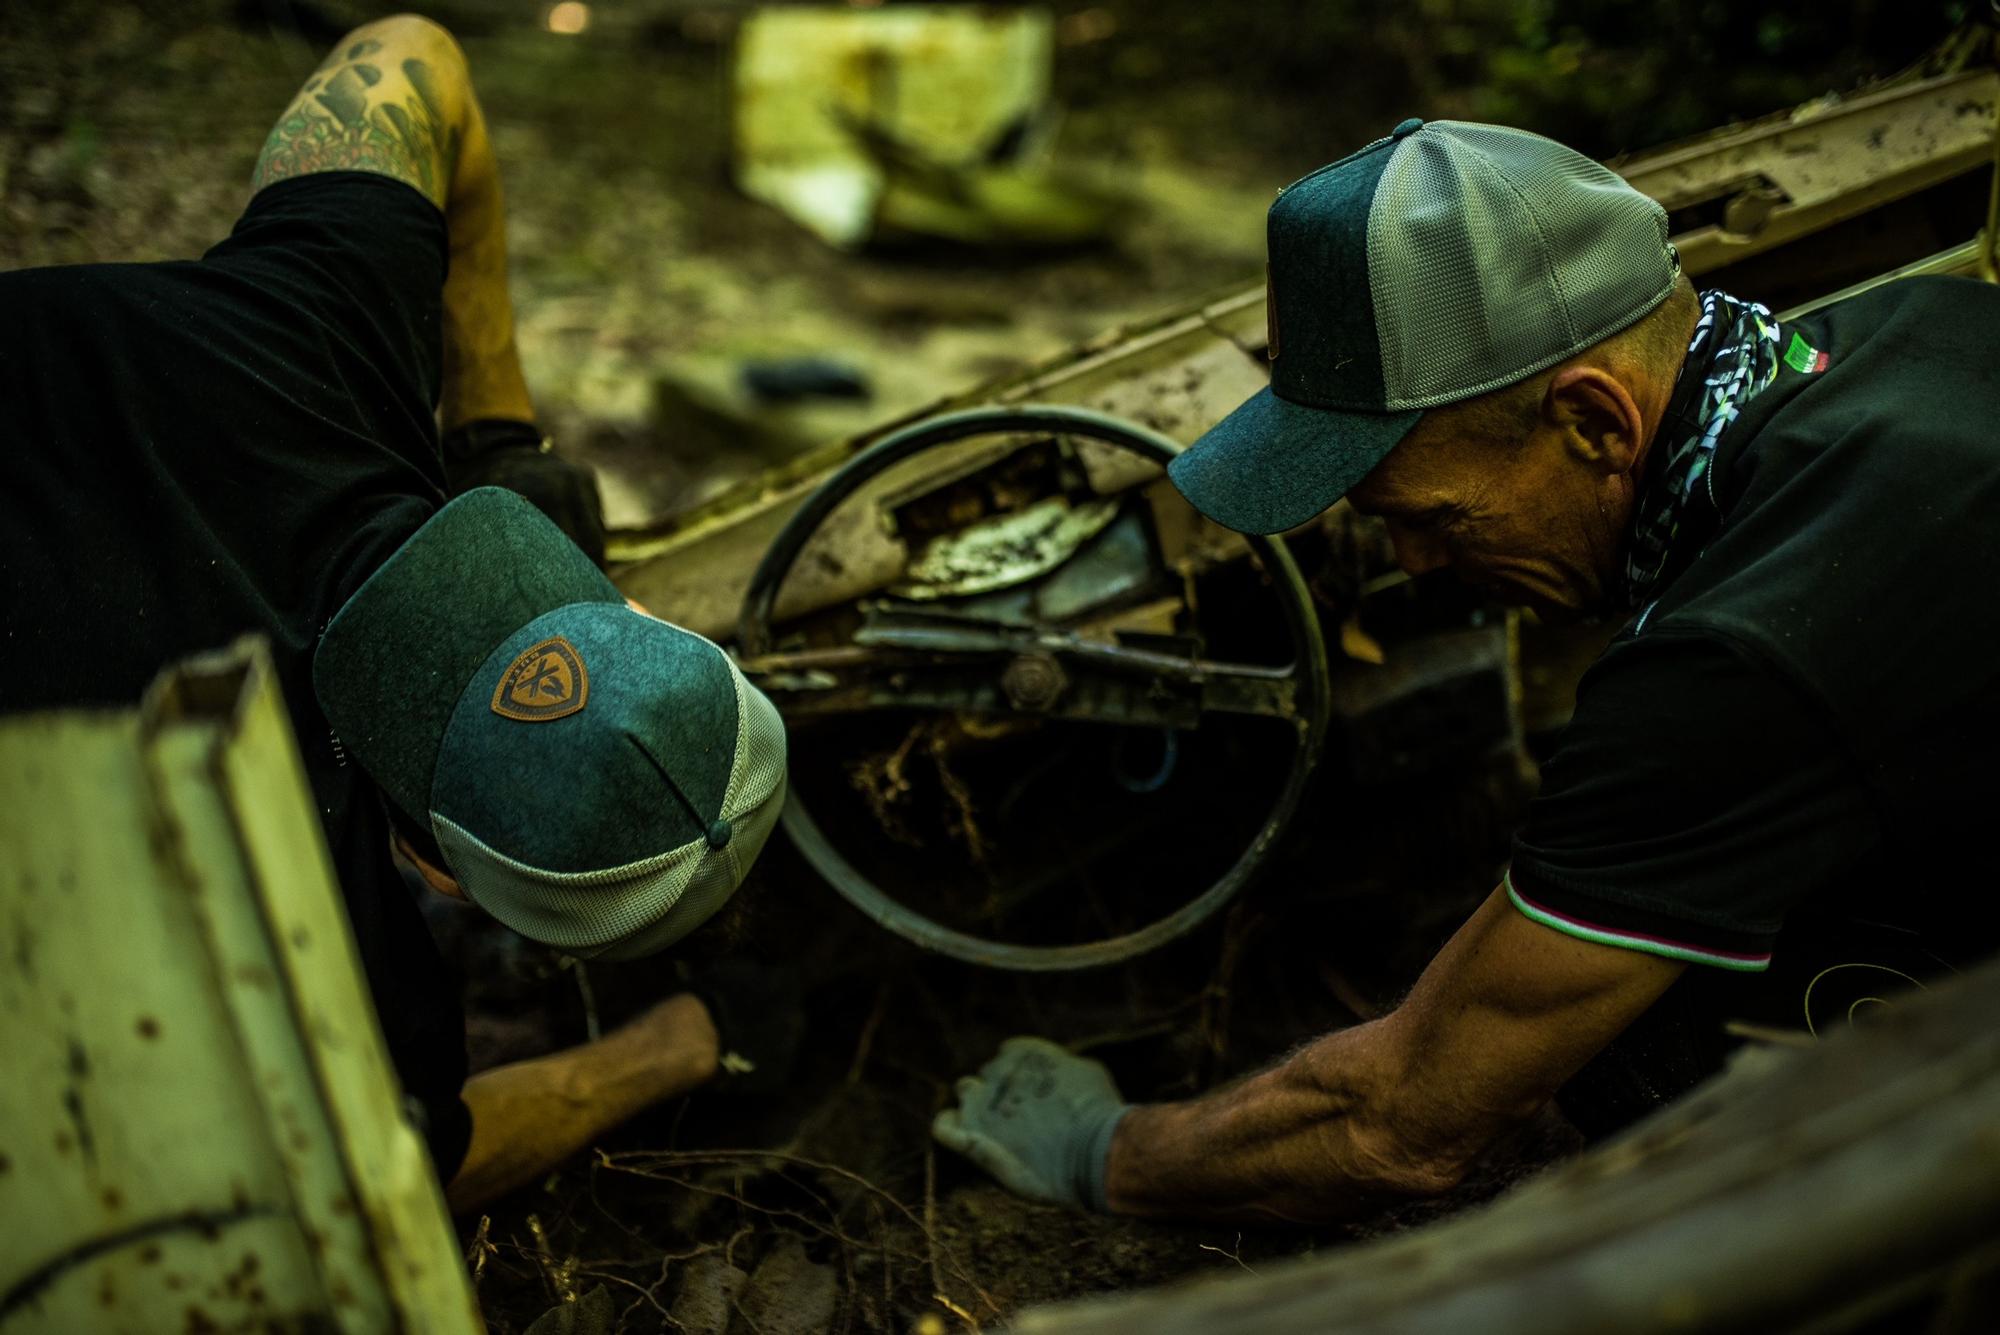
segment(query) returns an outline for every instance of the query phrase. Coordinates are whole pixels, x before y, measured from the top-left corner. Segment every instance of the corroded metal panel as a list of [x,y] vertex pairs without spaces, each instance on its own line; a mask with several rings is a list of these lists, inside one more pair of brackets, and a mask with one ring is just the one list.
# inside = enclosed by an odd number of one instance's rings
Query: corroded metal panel
[[732,102],[736,177],[746,193],[775,205],[833,245],[855,246],[872,236],[892,175],[870,143],[879,138],[940,164],[977,160],[1012,128],[1039,115],[1049,96],[1053,41],[1050,15],[1037,9],[934,6],[865,10],[822,6],[765,8],[748,16],[737,41]]
[[1714,218],[1675,234],[1685,268],[1698,274],[1750,257],[1969,171],[1991,160],[2000,75],[1985,69],[1889,87],[1847,99],[1829,99],[1689,144],[1650,152],[1616,166],[1629,182],[1674,212],[1711,204]]
[[224,976],[210,952],[194,901],[241,894],[240,883],[206,845],[213,824],[193,829],[163,812],[135,719],[128,715],[59,715],[9,720],[0,731],[0,1045],[6,1056],[0,1098],[0,1318],[8,1332],[143,1329],[147,1312],[173,1316],[172,1330],[208,1322],[226,1330],[257,1318],[291,1322],[331,1307],[302,1228],[291,1212],[291,1188],[239,1045]]
[[[1244,349],[1246,309],[1262,329],[1262,287],[1108,337],[1058,358],[1031,373],[955,397],[854,442],[843,442],[771,473],[651,539],[625,539],[613,553],[626,561],[613,574],[621,588],[657,614],[714,638],[729,638],[753,569],[784,523],[832,468],[893,428],[944,410],[984,404],[1035,402],[1090,407],[1140,421],[1185,444],[1269,380],[1260,360]],[[777,608],[781,619],[884,587],[902,576],[909,554],[886,526],[880,505],[889,497],[907,498],[919,479],[951,478],[997,449],[990,442],[936,450],[914,468],[883,478],[836,513],[802,559]],[[1081,451],[1094,491],[1113,495],[1159,476],[1157,464],[1115,458],[1087,445]]]
[[8,1055],[0,1099],[0,1320],[12,1332],[232,1330],[472,1331],[480,1326],[426,1154],[401,1111],[267,655],[251,641],[163,678],[140,715],[98,712],[25,716],[0,722],[0,1049]]

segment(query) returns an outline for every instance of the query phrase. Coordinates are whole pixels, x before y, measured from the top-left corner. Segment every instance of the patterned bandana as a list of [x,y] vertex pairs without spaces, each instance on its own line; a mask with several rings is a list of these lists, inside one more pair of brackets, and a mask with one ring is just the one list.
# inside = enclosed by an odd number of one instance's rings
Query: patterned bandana
[[[1769,309],[1713,289],[1701,294],[1702,311],[1654,445],[1655,458],[1637,501],[1625,572],[1626,608],[1637,609],[1653,599],[1683,531],[1701,527],[1689,521],[1720,514],[1713,492],[1712,460],[1717,442],[1745,405],[1776,380],[1779,364],[1779,325]],[[1696,514],[1697,496],[1706,502],[1706,516]]]

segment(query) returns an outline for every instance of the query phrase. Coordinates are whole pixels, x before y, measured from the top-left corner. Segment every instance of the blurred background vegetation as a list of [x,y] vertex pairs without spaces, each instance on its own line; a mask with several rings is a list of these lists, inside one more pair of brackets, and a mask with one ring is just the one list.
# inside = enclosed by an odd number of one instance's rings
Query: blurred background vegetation
[[1204,4],[1196,0],[1110,0],[1121,36],[1059,69],[1064,97],[1081,106],[1099,89],[1176,101],[1192,92],[1222,115],[1247,114],[1251,126],[1269,133],[1310,133],[1313,124],[1349,125],[1358,111],[1371,138],[1402,114],[1502,122],[1548,134],[1600,158],[1649,147],[1895,73],[1930,49],[1986,0],[1684,0],[1678,3],[1635,3],[1631,0],[1361,0]]
[[[1056,159],[1112,186],[1132,207],[1109,244],[1045,254],[835,252],[730,184],[729,74],[735,32],[756,6],[731,0],[592,0],[581,32],[555,31],[552,0],[441,0],[418,7],[452,27],[467,48],[508,182],[514,286],[524,355],[543,419],[567,446],[644,483],[606,496],[614,523],[633,523],[699,501],[748,471],[1033,362],[1118,325],[1254,280],[1262,270],[1262,216],[1276,188],[1380,135],[1407,115],[1495,120],[1541,130],[1600,157],[1630,152],[1890,75],[1938,45],[1980,0],[1707,0],[1673,4],[1590,0],[1053,0]],[[232,225],[266,128],[331,42],[352,25],[405,6],[351,0],[0,0],[0,266],[196,257]],[[849,364],[869,395],[773,408],[744,402],[740,372],[753,360],[833,356]]]

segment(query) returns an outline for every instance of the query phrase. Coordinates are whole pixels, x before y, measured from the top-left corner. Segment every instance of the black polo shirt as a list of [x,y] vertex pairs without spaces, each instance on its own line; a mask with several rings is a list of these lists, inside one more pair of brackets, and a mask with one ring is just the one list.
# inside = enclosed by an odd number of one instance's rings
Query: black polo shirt
[[[1967,279],[1900,280],[1784,327],[1780,376],[1719,439],[1710,506],[1696,505],[1657,601],[1640,611],[1587,674],[1516,848],[1508,882],[1516,905],[1540,922],[1581,937],[1735,971],[1785,973],[1784,988],[1763,993],[1772,1020],[1842,1022],[1878,992],[2000,947],[1988,846],[2000,717],[2000,290]],[[1729,1007],[1758,1011],[1743,992]]]
[[469,1117],[457,1094],[467,1069],[458,994],[389,855],[389,832],[377,789],[334,750],[310,688],[309,659],[320,630],[349,594],[442,502],[443,477],[433,413],[439,392],[441,296],[448,255],[442,215],[420,192],[382,175],[338,172],[293,178],[261,190],[227,239],[194,262],[65,266],[0,274],[0,459],[0,649],[22,669],[0,674],[0,710],[131,705],[165,664],[255,630],[268,637],[391,1054],[406,1088],[419,1102],[439,1174],[451,1177],[469,1140]]

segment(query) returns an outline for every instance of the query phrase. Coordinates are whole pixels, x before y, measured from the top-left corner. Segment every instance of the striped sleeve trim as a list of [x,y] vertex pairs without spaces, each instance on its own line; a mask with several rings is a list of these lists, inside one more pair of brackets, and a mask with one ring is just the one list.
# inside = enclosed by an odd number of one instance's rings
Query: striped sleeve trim
[[1772,952],[1737,952],[1672,940],[1661,936],[1593,924],[1538,903],[1523,895],[1515,885],[1510,870],[1503,880],[1508,896],[1515,907],[1531,920],[1573,937],[1591,942],[1648,953],[1667,958],[1745,972],[1760,972],[1769,969]]

